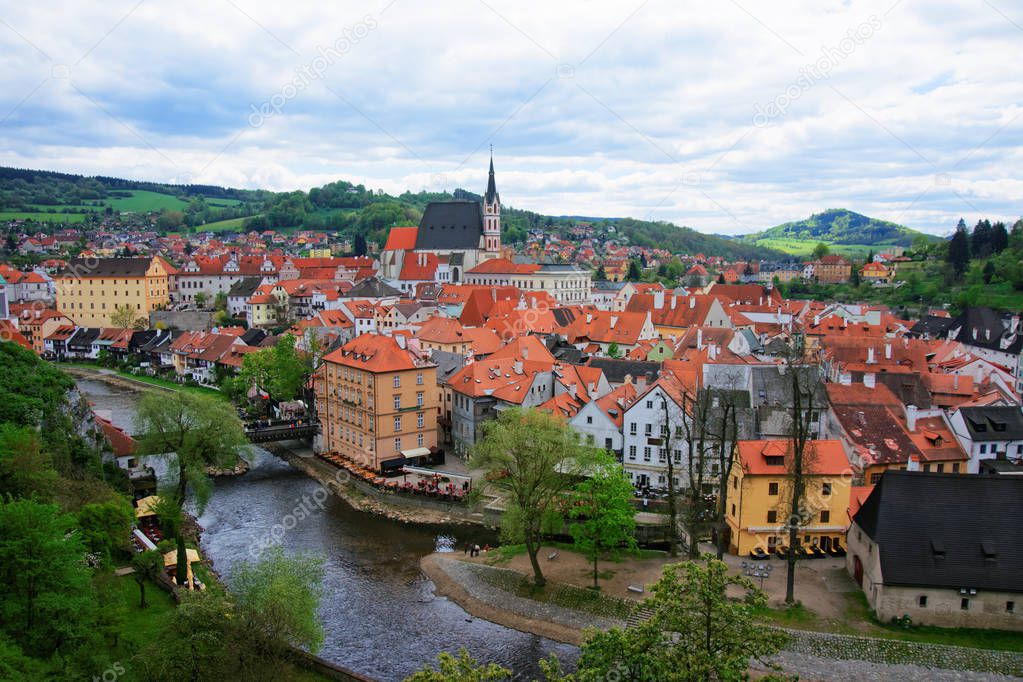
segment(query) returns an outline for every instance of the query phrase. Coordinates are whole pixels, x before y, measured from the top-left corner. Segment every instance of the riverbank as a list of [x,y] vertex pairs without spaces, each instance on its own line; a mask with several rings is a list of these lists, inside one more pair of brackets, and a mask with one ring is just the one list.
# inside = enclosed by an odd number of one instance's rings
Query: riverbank
[[188,392],[224,400],[229,400],[227,396],[217,389],[195,385],[178,384],[164,379],[144,375],[136,376],[118,370],[83,364],[54,363],[55,365],[73,377],[97,380],[130,390],[139,391],[150,389],[157,389],[167,391]]
[[435,593],[453,601],[474,617],[481,618],[517,630],[576,646],[581,645],[584,639],[584,629],[588,627],[611,627],[615,625],[624,625],[624,621],[604,619],[558,606],[520,597],[495,587],[483,576],[483,572],[509,571],[462,561],[449,554],[434,553],[423,557],[419,562],[423,572],[435,585]]
[[327,463],[316,457],[309,446],[294,447],[288,440],[289,446],[282,442],[261,444],[264,448],[312,478],[355,509],[381,516],[390,520],[413,524],[456,526],[476,526],[494,530],[496,526],[496,520],[488,520],[484,514],[473,510],[461,503],[448,503],[419,499],[409,499],[397,494],[385,493],[354,478],[345,470]]

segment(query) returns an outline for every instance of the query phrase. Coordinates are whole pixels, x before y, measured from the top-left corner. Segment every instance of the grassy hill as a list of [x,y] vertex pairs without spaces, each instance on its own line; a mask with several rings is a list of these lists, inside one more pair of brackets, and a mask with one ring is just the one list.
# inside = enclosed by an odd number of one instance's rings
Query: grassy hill
[[876,251],[886,246],[897,246],[910,247],[915,239],[922,237],[930,241],[938,241],[939,238],[919,232],[898,224],[873,218],[845,209],[829,209],[803,220],[784,223],[755,234],[742,237],[744,242],[797,255],[809,254],[817,243],[822,242],[829,245],[835,251],[860,256],[871,250]]

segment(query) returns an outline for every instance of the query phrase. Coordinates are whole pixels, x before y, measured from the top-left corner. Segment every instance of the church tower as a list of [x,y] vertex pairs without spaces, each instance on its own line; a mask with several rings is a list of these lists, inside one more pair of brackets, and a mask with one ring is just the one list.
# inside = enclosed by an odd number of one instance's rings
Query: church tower
[[483,203],[484,224],[483,228],[484,238],[484,258],[493,258],[499,255],[501,246],[500,229],[500,199],[496,187],[492,152],[491,148],[491,154],[488,184]]

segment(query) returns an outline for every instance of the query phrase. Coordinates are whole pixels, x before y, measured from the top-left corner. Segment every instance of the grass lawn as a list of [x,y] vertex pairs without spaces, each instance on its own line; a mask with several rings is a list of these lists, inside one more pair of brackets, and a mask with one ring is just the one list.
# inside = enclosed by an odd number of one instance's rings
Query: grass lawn
[[35,212],[0,211],[0,221],[19,220],[33,220],[39,222],[75,223],[82,222],[85,218],[85,213],[57,213]]
[[131,190],[131,197],[117,197],[107,200],[108,204],[118,211],[131,212],[145,212],[158,211],[162,209],[175,210],[182,210],[187,206],[186,202],[174,196],[155,192],[140,190]]
[[[810,256],[818,241],[790,238],[762,238],[751,242],[759,246],[774,249],[794,256]],[[883,251],[885,247],[853,244],[828,244],[829,250],[834,253],[863,260],[872,249],[876,253]]]
[[[227,401],[231,400],[226,394],[218,390],[206,387],[181,384],[160,378],[143,375],[134,375],[128,372],[112,369],[117,376],[136,381],[142,383],[174,390],[183,391],[199,395],[210,396]],[[77,362],[75,363],[60,363],[66,366],[92,370],[99,370],[104,369],[95,364]]]
[[243,223],[248,218],[235,218],[233,219],[223,220],[204,224],[196,227],[195,230],[199,232],[208,231],[212,232],[227,231],[241,231],[243,228]]
[[626,620],[631,614],[635,604],[626,600],[604,595],[597,591],[571,585],[550,582],[542,588],[536,587],[529,578],[508,569],[493,569],[472,564],[481,579],[497,588],[524,598],[586,612],[598,616]]
[[[491,551],[487,563],[494,565],[504,565],[514,557],[526,554],[526,548],[524,544],[499,545]],[[667,551],[639,548],[632,554],[623,553],[617,561],[609,559],[601,559],[601,563],[617,563],[630,558],[644,559],[653,558],[663,558],[667,556]],[[544,548],[556,547],[559,551],[575,552],[575,547],[572,543],[544,541]]]
[[788,628],[916,642],[985,649],[1023,652],[1023,639],[1018,632],[962,628],[945,628],[929,626],[914,626],[907,628],[878,622],[860,591],[846,594],[846,607],[841,621],[822,619],[799,603],[787,608],[766,608],[759,612],[760,617],[771,624]]

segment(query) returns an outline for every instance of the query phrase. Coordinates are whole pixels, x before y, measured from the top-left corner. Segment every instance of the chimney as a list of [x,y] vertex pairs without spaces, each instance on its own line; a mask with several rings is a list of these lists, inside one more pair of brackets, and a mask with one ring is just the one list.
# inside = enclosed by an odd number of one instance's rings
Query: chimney
[[521,354],[523,359],[528,359],[528,347],[524,346],[521,349]]
[[957,370],[954,374],[953,388],[958,391],[958,384],[959,374]]
[[911,455],[908,457],[906,471],[920,471],[920,465],[918,456],[915,455]]
[[842,373],[840,376],[839,384],[847,386],[851,385],[851,373]]
[[662,289],[661,291],[656,291],[653,296],[653,303],[655,309],[659,309],[663,308],[664,304],[664,297],[665,293]]
[[618,318],[616,315],[612,315],[611,317],[610,315],[610,328],[613,329],[616,325]]
[[890,342],[885,344],[885,356],[886,360],[892,360],[892,346]]
[[637,393],[642,393],[646,389],[647,383],[647,376],[646,374],[635,377],[635,385]]
[[874,389],[876,384],[876,378],[874,373],[865,373],[863,378],[863,382],[866,387],[870,389]]
[[689,301],[690,306],[689,304],[690,309],[694,309],[695,308],[695,304],[696,302],[694,297],[690,296]]
[[404,350],[407,346],[406,341],[406,337],[400,334],[393,337],[399,347]]
[[516,360],[513,364],[513,370],[515,374],[519,375],[523,374],[523,366],[522,361]]
[[867,352],[868,350],[866,364],[875,364],[875,349],[871,346],[867,348]]
[[587,392],[591,399],[597,398],[596,392],[597,394],[596,386],[594,382],[588,382],[588,388]]
[[918,408],[914,405],[910,404],[905,407],[907,430],[913,433],[916,429],[916,424],[918,413]]
[[677,301],[677,296],[673,295],[672,296],[670,300],[670,307],[672,310],[676,309]]
[[577,392],[577,384],[573,382],[574,383],[570,383],[568,387],[570,395],[575,396]]
[[713,343],[708,345],[708,359],[712,361],[716,359],[717,351],[717,346]]
[[703,345],[703,335],[702,328],[697,328],[697,350],[702,349]]

